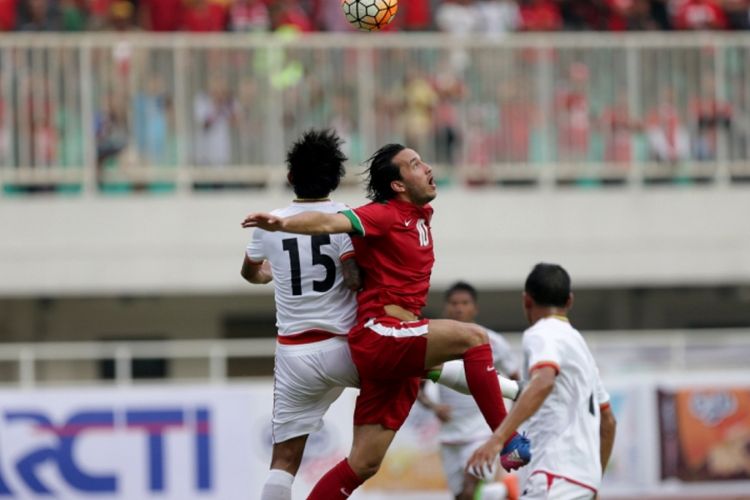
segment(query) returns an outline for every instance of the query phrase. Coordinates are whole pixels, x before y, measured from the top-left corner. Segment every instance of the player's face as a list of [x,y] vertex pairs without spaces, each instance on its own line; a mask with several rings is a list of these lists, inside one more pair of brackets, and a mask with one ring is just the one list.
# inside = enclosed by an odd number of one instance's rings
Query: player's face
[[451,294],[445,302],[445,316],[449,319],[465,322],[473,322],[478,312],[477,305],[470,293],[460,290]]
[[410,148],[406,148],[398,153],[393,159],[394,164],[399,166],[405,197],[414,204],[423,205],[433,200],[436,196],[436,186],[433,175],[432,168],[422,160],[418,153]]

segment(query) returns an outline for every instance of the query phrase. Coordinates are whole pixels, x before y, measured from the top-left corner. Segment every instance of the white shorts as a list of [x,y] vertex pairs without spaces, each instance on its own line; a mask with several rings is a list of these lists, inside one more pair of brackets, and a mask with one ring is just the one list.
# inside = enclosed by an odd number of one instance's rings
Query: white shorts
[[358,371],[352,361],[346,336],[342,336],[307,344],[289,345],[277,344],[274,371],[274,400],[272,422],[273,442],[278,443],[319,430],[322,426],[322,418],[329,407],[343,391],[344,387],[359,387]]
[[556,476],[549,476],[543,472],[534,472],[526,481],[522,486],[521,500],[591,500],[595,498],[595,492],[591,489]]
[[464,444],[441,444],[441,455],[444,472],[447,482],[452,493],[457,496],[463,491],[464,485],[466,467],[469,459],[475,450],[483,444],[484,440],[479,440]]

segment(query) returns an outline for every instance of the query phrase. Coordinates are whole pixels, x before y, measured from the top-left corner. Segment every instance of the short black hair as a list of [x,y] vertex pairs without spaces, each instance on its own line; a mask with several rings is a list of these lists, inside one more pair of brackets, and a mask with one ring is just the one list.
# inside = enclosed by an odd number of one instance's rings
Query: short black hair
[[536,265],[528,276],[525,283],[525,291],[534,301],[537,305],[549,307],[563,307],[567,304],[571,289],[571,280],[569,275],[566,270],[559,265],[546,263],[540,263]]
[[384,202],[394,198],[396,194],[391,187],[391,183],[395,180],[401,180],[401,175],[399,167],[393,163],[393,158],[406,147],[400,144],[393,143],[384,145],[379,149],[368,159],[369,165],[367,171],[368,175],[367,186],[367,197],[373,201],[380,202]]
[[286,162],[288,167],[290,182],[297,197],[305,199],[325,198],[338,187],[341,179],[345,175],[344,162],[348,159],[341,150],[342,141],[334,131],[329,129],[321,130],[309,129],[291,147],[287,153]]
[[458,292],[465,292],[469,294],[472,298],[475,303],[478,297],[477,290],[470,284],[466,282],[462,281],[458,281],[451,285],[447,290],[444,297],[446,301],[450,299],[452,295]]

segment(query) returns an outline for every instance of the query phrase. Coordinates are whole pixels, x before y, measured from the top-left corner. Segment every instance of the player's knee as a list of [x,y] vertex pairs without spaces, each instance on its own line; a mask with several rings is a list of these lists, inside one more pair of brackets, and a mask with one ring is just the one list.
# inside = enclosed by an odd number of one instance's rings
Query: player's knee
[[467,324],[466,327],[465,342],[466,340],[466,348],[470,348],[489,343],[489,337],[485,329],[475,324]]
[[363,457],[363,458],[351,460],[350,465],[352,469],[363,481],[369,479],[377,473],[381,465],[381,460],[373,458]]

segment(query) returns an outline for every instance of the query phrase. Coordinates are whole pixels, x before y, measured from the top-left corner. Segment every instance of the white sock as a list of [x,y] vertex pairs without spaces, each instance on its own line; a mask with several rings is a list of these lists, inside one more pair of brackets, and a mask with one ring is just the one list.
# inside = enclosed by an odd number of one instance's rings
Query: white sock
[[506,500],[507,494],[508,493],[507,488],[503,483],[495,482],[487,483],[477,487],[480,488],[479,495],[475,494],[474,499],[477,500]]
[[[466,379],[463,361],[459,360],[453,360],[443,364],[442,369],[437,381],[440,384],[464,394],[471,395]],[[502,391],[503,397],[514,400],[519,396],[519,384],[515,381],[498,375],[500,386]]]
[[291,500],[292,485],[295,477],[291,474],[285,471],[277,469],[270,469],[267,479],[262,490],[260,500]]

